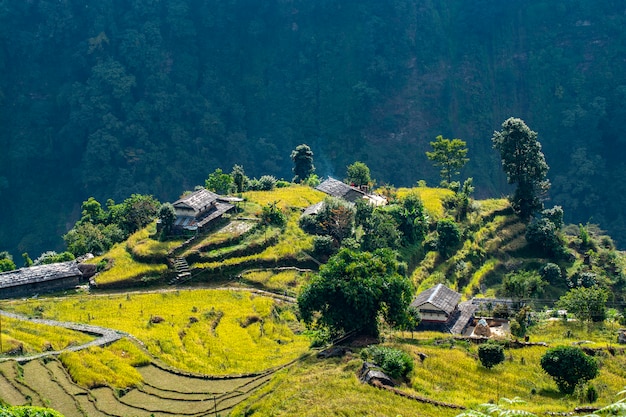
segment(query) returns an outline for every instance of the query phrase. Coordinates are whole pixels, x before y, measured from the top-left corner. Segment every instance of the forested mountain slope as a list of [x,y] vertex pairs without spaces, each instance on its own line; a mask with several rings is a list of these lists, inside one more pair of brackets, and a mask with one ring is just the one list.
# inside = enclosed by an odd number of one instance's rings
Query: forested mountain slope
[[424,154],[437,134],[467,140],[471,160],[463,174],[474,177],[478,197],[510,192],[489,139],[507,116],[521,117],[538,133],[550,168],[551,203],[564,205],[567,221],[600,223],[623,247],[626,225],[620,213],[626,195],[621,177],[625,147],[619,128],[626,115],[626,12],[623,2],[580,0],[561,4],[546,0],[500,2],[492,0],[462,1],[272,1],[150,0],[60,1],[3,2],[0,6],[0,241],[0,250],[36,253],[62,245],[59,238],[79,216],[80,203],[92,195],[101,200],[113,195],[117,202],[134,193],[151,193],[163,201],[176,199],[182,190],[200,183],[218,166],[229,172],[233,164],[242,164],[250,177],[268,174],[291,179],[290,151],[302,142],[313,148],[318,175],[344,175],[346,165],[360,159],[369,165],[377,182],[411,186],[420,178],[436,184],[439,176]]

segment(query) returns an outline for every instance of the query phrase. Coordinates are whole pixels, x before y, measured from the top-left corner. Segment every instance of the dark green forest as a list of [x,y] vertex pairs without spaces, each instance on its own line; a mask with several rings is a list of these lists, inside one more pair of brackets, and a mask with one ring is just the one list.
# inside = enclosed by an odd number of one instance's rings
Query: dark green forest
[[365,161],[379,185],[409,186],[422,179],[435,186],[440,176],[424,154],[437,135],[467,141],[469,161],[461,175],[474,178],[477,198],[511,193],[490,140],[493,134],[509,116],[521,117],[538,135],[550,169],[548,175],[552,184],[546,205],[563,205],[566,222],[600,224],[622,248],[626,245],[626,223],[621,212],[626,200],[625,166],[626,142],[621,127],[626,119],[626,9],[623,1],[480,0],[468,1],[394,0],[269,0],[265,1],[215,0],[50,0],[2,1],[0,6],[0,250],[37,255],[45,250],[62,248],[62,237],[80,216],[80,203],[89,197],[120,202],[134,193],[150,194],[162,201],[174,201],[182,191],[201,183],[218,167],[229,173],[235,163],[243,166],[247,175],[292,178],[290,152],[303,142],[313,149],[317,175],[344,177],[348,163]]

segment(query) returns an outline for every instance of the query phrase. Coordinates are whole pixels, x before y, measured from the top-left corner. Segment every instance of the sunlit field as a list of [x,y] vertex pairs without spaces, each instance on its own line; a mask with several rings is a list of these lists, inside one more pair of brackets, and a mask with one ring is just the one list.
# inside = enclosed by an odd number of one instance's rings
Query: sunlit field
[[14,351],[17,355],[37,353],[54,350],[60,350],[70,346],[75,346],[84,344],[94,339],[94,337],[80,332],[67,329],[34,323],[2,316],[0,318],[2,326],[1,341],[2,353]]
[[403,199],[410,193],[416,193],[421,199],[428,214],[436,218],[442,217],[444,213],[444,210],[442,202],[444,198],[452,196],[454,194],[451,190],[443,188],[417,187],[412,188],[398,188],[396,192],[398,199]]
[[304,185],[290,185],[292,186],[281,188],[277,188],[271,191],[249,191],[242,194],[244,198],[261,206],[265,206],[272,203],[276,202],[278,207],[282,209],[286,209],[291,207],[304,208],[321,201],[327,196],[324,193],[308,186]]
[[284,364],[296,358],[307,350],[309,342],[306,336],[295,334],[292,329],[299,329],[299,325],[290,305],[246,291],[224,290],[180,290],[167,292],[101,296],[76,296],[59,299],[46,299],[15,301],[5,304],[5,308],[28,314],[39,312],[45,318],[88,323],[116,329],[130,333],[144,343],[149,352],[169,365],[186,370],[208,374],[233,374],[255,372]]
[[126,244],[123,242],[115,245],[104,255],[95,258],[89,263],[97,263],[104,260],[112,263],[112,267],[96,275],[94,279],[98,285],[105,285],[133,280],[150,279],[158,276],[167,270],[167,264],[158,264],[144,263],[136,261],[128,251]]

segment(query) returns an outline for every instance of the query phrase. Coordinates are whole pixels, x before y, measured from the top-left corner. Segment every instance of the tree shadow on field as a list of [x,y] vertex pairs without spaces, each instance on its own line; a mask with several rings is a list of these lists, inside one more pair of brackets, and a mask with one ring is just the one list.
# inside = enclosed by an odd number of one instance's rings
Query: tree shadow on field
[[538,389],[537,394],[540,396],[546,397],[554,399],[559,399],[563,397],[562,393],[556,389],[552,388],[543,388],[539,390]]

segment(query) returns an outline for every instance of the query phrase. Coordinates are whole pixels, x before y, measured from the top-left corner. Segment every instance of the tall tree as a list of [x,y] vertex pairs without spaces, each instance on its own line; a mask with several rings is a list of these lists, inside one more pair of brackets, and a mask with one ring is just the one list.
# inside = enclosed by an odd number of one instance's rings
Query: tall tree
[[349,183],[357,187],[365,186],[369,185],[372,181],[370,175],[370,170],[368,166],[363,162],[357,161],[347,167],[347,179]]
[[298,298],[298,307],[303,320],[310,325],[319,311],[318,323],[329,328],[334,335],[355,330],[363,334],[377,336],[379,332],[379,319],[383,318],[391,326],[401,326],[409,321],[408,310],[412,295],[412,287],[409,279],[399,274],[399,265],[395,252],[385,249],[372,252],[357,252],[347,249],[343,249],[320,268],[320,272],[304,289]]
[[466,156],[468,151],[465,141],[457,138],[451,140],[438,135],[435,141],[430,143],[433,149],[433,152],[426,152],[428,159],[433,161],[434,165],[440,167],[441,185],[447,187],[451,184],[453,176],[459,175],[461,170],[469,160]]
[[541,149],[541,145],[537,138],[537,133],[528,128],[524,121],[518,118],[509,118],[502,125],[502,130],[494,132],[492,139],[494,148],[500,152],[503,169],[510,184],[518,184],[512,199],[513,207],[523,220],[528,220],[537,211],[541,210],[543,206],[541,199],[542,195],[549,189],[550,184],[546,177],[549,168]]
[[293,182],[299,183],[308,179],[308,178],[315,170],[313,163],[313,153],[310,147],[304,143],[296,147],[291,154],[291,158],[294,164],[293,172],[294,174]]

